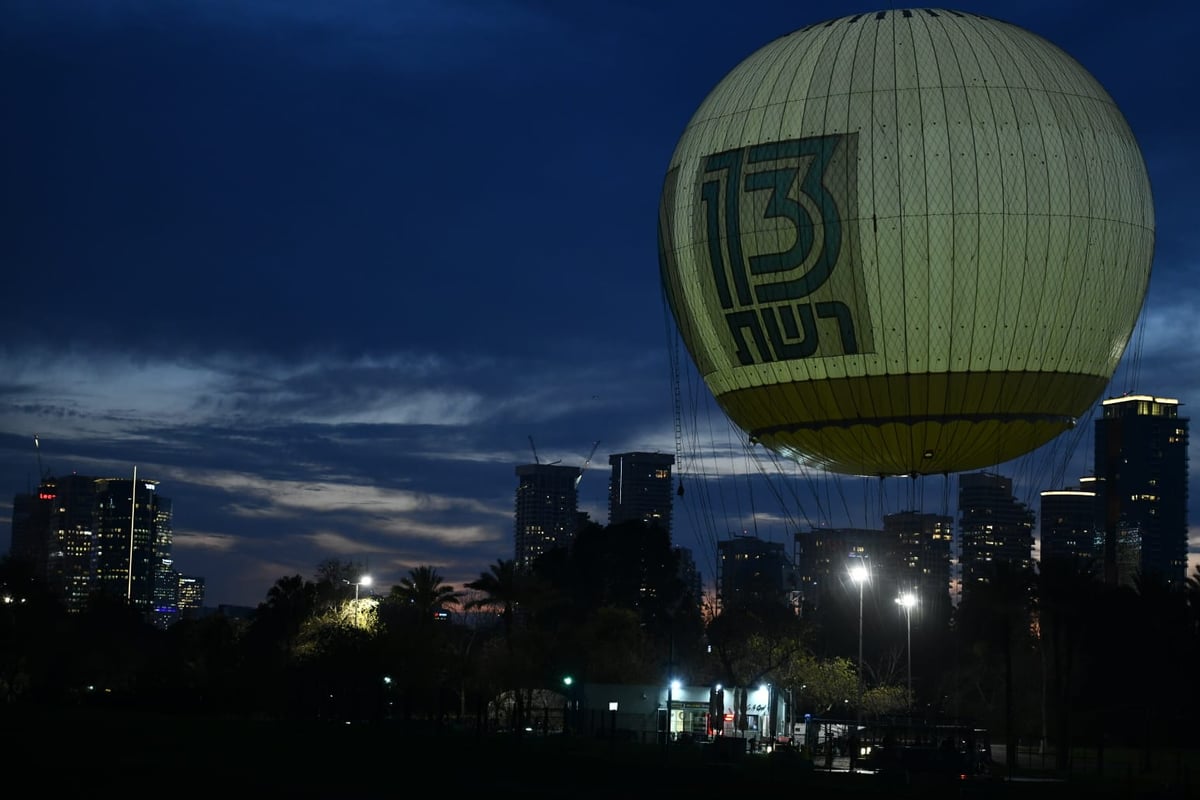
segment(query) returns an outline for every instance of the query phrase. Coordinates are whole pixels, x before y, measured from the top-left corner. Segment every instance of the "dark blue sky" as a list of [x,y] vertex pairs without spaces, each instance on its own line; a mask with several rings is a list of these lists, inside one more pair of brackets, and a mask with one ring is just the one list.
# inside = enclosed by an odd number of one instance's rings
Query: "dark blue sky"
[[[532,461],[531,435],[542,460],[578,464],[601,442],[581,485],[584,508],[604,522],[608,453],[639,449],[675,452],[668,323],[659,287],[655,225],[663,171],[689,116],[722,75],[767,41],[806,24],[875,8],[842,2],[458,2],[8,1],[1,25],[0,244],[6,300],[0,322],[0,550],[7,551],[11,495],[35,484],[39,470],[153,478],[175,503],[176,566],[208,580],[208,602],[254,605],[282,575],[310,575],[325,558],[362,562],[387,586],[427,563],[452,582],[469,581],[512,552],[514,467]],[[1194,400],[1199,394],[1195,214],[1198,10],[1174,3],[972,2],[955,6],[1012,21],[1061,45],[1095,75],[1123,109],[1143,149],[1155,194],[1157,244],[1150,291],[1134,343],[1111,387]],[[716,415],[710,429],[692,431],[684,446],[705,449],[725,487],[702,504],[694,490],[678,511],[676,536],[711,578],[715,538],[746,529],[776,541],[818,520],[879,524],[853,508],[906,502],[904,486],[856,504],[863,482],[792,474],[784,491],[758,473],[780,469],[769,459],[753,459]],[[1039,459],[1008,467],[1036,497],[1043,468],[1072,480],[1087,467],[1090,425],[1079,439],[1058,442]],[[703,403],[704,393],[684,379],[684,402]]]

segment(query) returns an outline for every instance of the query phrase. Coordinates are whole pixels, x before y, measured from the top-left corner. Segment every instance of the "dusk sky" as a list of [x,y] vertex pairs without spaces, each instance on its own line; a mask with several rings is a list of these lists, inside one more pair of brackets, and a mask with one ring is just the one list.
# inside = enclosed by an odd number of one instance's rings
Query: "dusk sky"
[[[535,460],[580,466],[599,442],[580,484],[581,508],[606,523],[608,455],[633,450],[677,452],[670,352],[677,346],[659,283],[656,238],[658,196],[671,152],[696,107],[728,71],[769,40],[816,21],[889,7],[844,2],[457,0],[202,0],[8,0],[0,27],[3,309],[0,315],[0,553],[8,553],[12,495],[33,489],[42,472],[153,479],[174,503],[175,567],[207,581],[207,604],[257,605],[279,577],[312,574],[326,558],[362,563],[384,591],[418,565],[434,566],[448,583],[468,582],[513,553],[514,467]],[[953,6],[1015,23],[1060,45],[1095,76],[1122,109],[1143,150],[1154,192],[1156,243],[1149,293],[1129,348],[1105,396],[1131,392],[1178,398],[1185,417],[1200,398],[1196,200],[1200,8],[1187,3],[996,1]],[[674,535],[711,582],[717,539],[745,531],[776,542],[819,523],[879,527],[881,513],[912,507],[955,514],[941,480],[891,486],[797,469],[749,447],[712,407],[683,354],[680,497]],[[1074,482],[1091,467],[1092,417],[1041,450],[994,470],[1013,477],[1036,510],[1038,491]],[[1200,438],[1192,431],[1191,564],[1200,552]]]

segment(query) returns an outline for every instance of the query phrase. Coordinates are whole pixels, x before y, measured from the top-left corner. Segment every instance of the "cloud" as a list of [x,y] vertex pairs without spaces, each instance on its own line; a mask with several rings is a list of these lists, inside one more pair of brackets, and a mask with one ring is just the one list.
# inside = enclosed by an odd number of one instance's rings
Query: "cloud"
[[1187,567],[1187,574],[1189,578],[1200,576],[1200,525],[1193,525],[1189,527],[1188,542]]
[[[231,419],[248,428],[270,425],[280,420],[329,426],[352,424],[458,426],[485,423],[497,415],[564,415],[590,402],[590,388],[600,381],[595,364],[576,368],[546,365],[543,379],[531,367],[499,366],[495,360],[451,360],[431,355],[396,354],[347,361],[335,355],[316,356],[306,361],[270,359],[260,354],[228,354],[207,357],[147,358],[119,352],[80,350],[65,354],[36,350],[0,352],[0,367],[9,377],[9,385],[0,399],[0,428],[37,430],[39,419],[51,418],[69,423],[74,433],[128,435],[131,429],[228,424]],[[606,380],[614,380],[617,367],[613,367]]]
[[176,533],[173,538],[173,546],[176,551],[209,551],[217,553],[229,552],[237,546],[237,538],[229,534],[204,532],[192,530],[186,532]]

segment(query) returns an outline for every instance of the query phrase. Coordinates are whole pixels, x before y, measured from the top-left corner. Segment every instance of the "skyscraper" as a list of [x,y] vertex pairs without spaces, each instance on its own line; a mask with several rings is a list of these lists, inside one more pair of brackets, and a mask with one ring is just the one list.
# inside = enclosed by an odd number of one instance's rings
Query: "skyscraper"
[[779,602],[794,606],[799,600],[799,587],[797,575],[783,543],[768,542],[753,536],[736,536],[718,543],[717,602],[721,609],[757,602]]
[[83,612],[96,585],[95,560],[95,497],[96,481],[94,477],[72,474],[56,478],[50,477],[43,480],[39,492],[47,497],[51,508],[45,533],[48,543],[47,582],[52,591],[60,596],[69,612]]
[[[19,495],[13,499],[21,514],[14,513],[13,553],[30,563],[70,613],[84,610],[93,594],[99,592],[124,599],[151,621],[174,619],[177,589],[171,556],[171,502],[157,494],[157,481],[105,478],[73,474],[59,477],[45,477],[39,484],[37,495]],[[155,607],[162,607],[164,615],[155,615]]]
[[1077,570],[1091,571],[1099,565],[1101,539],[1098,533],[1094,481],[1078,487],[1050,490],[1041,492],[1039,560],[1043,563],[1060,562]]
[[804,610],[815,610],[830,599],[830,592],[836,593],[852,563],[868,563],[871,573],[871,582],[881,597],[905,592],[916,592],[926,613],[950,611],[950,551],[953,534],[952,517],[910,510],[885,515],[883,529],[835,528],[818,528],[794,534],[794,559],[804,597]]
[[951,548],[953,537],[953,520],[949,516],[913,511],[903,511],[883,516],[884,535],[882,539],[885,551],[879,561],[890,566],[897,593],[916,592],[922,607],[928,612],[948,613],[950,608]]
[[49,556],[49,538],[47,533],[51,508],[51,496],[47,494],[44,486],[40,486],[37,493],[22,493],[14,496],[11,524],[11,534],[10,555],[12,559],[26,565],[34,576],[41,580],[46,581]]
[[805,613],[820,607],[830,598],[830,592],[835,592],[841,577],[845,575],[851,563],[864,563],[850,559],[866,559],[876,574],[880,567],[875,561],[881,561],[886,550],[883,531],[878,529],[852,528],[815,528],[809,531],[794,534],[794,560]]
[[536,463],[516,466],[516,474],[519,480],[515,500],[515,564],[525,570],[542,554],[559,547],[568,547],[580,523],[577,511],[577,480],[581,473],[580,467]]
[[675,461],[674,455],[648,452],[630,452],[610,455],[611,475],[609,483],[609,525],[631,520],[640,520],[652,525],[663,527],[670,536],[671,530],[673,490],[672,467]]
[[962,594],[965,599],[975,586],[995,579],[998,565],[1003,564],[1032,581],[1033,567],[1032,560],[1034,513],[1012,495],[1012,478],[986,472],[959,475],[959,523]]
[[205,582],[204,577],[180,575],[177,582],[178,590],[178,606],[180,618],[196,618],[204,604],[205,594]]
[[[95,589],[109,595],[127,598],[131,605],[149,616],[155,608],[155,584],[163,553],[158,539],[165,524],[167,540],[170,540],[170,502],[157,494],[157,481],[141,479],[124,479],[96,478],[95,511]],[[169,559],[169,548],[165,551]]]
[[1138,574],[1157,577],[1173,589],[1184,585],[1187,575],[1188,419],[1179,417],[1179,400],[1144,395],[1129,395],[1102,401],[1102,416],[1095,421],[1095,472],[1103,546],[1102,555],[1105,581],[1111,584],[1128,583]]

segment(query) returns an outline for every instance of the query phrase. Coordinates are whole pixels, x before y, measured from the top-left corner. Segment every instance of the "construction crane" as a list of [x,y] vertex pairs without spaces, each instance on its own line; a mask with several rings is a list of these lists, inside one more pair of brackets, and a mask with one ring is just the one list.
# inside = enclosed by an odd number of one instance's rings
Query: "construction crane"
[[46,479],[48,476],[43,467],[40,449],[39,435],[35,433],[33,438],[34,439],[35,450],[37,458],[39,478],[39,482]]
[[600,442],[595,441],[587,458],[580,469],[578,474],[575,479],[575,487],[577,491],[584,472],[588,467],[593,457]]
[[540,463],[532,435],[528,436],[535,462],[535,464],[540,464]]

